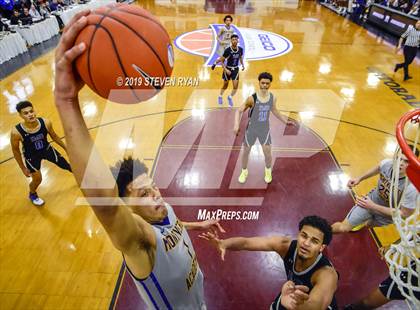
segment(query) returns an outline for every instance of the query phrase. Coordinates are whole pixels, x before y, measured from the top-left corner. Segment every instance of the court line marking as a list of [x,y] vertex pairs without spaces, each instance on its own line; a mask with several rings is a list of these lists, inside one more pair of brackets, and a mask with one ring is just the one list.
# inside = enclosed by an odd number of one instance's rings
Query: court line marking
[[[191,111],[194,109],[175,109],[177,110],[172,110],[156,112],[142,115],[137,115],[130,117],[118,120],[113,121],[88,128],[89,131],[95,129],[108,126],[115,124],[120,123],[127,120],[138,119],[146,117],[153,116],[170,113],[175,113],[180,112]],[[317,115],[313,115],[314,118],[325,119],[362,128],[378,132],[386,135],[395,137],[395,134],[383,130],[352,122],[343,120],[340,120],[329,117]],[[205,111],[212,111],[217,110],[232,109],[225,107],[223,108],[217,107],[213,108],[206,108]],[[0,160],[0,165],[5,163],[9,161],[15,157],[12,156],[1,161]],[[300,112],[298,111],[294,111],[278,110],[282,112],[297,114]],[[62,140],[65,136],[59,138]],[[162,139],[166,137],[165,134]],[[310,129],[307,125],[306,128]],[[414,141],[408,140],[410,142]]]

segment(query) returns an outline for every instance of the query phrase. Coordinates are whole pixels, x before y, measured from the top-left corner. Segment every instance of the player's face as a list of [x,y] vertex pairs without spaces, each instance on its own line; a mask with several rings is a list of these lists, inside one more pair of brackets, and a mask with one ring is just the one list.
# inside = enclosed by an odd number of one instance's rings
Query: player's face
[[416,29],[418,29],[419,31],[420,27],[420,20],[418,21],[417,21],[415,25]]
[[30,123],[35,122],[36,120],[36,114],[33,108],[34,107],[27,107],[23,109],[22,109],[19,114],[24,120],[25,122]]
[[407,168],[409,163],[407,157],[404,155],[402,155],[401,158],[399,172],[400,175],[405,175],[406,171]]
[[271,81],[268,79],[261,79],[259,82],[260,89],[263,90],[267,90],[269,89],[271,85]]
[[[164,205],[164,201],[161,195],[159,190],[156,186],[152,179],[145,174],[141,174],[143,175],[138,176],[134,181],[127,186],[127,195],[129,199],[127,201],[130,207],[134,213],[142,217],[148,222],[155,222],[161,220],[167,216],[167,210]],[[134,203],[130,203],[130,198],[131,200]]]
[[234,48],[235,47],[238,45],[238,38],[237,37],[233,37],[232,39],[231,37],[231,44]]
[[299,233],[297,241],[297,254],[300,259],[308,260],[315,258],[322,252],[325,247],[323,243],[324,234],[320,230],[316,228],[311,226],[306,225],[302,227]]
[[228,17],[225,21],[225,25],[227,26],[231,26],[230,25],[232,22],[233,21],[229,18]]

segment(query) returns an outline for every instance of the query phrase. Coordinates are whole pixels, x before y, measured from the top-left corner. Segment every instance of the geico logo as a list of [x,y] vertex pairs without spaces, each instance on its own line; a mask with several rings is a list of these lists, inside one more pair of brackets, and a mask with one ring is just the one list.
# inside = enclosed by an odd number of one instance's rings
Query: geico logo
[[274,45],[271,41],[268,35],[264,34],[259,34],[258,36],[262,44],[264,49],[269,51],[273,51],[277,49],[275,47]]

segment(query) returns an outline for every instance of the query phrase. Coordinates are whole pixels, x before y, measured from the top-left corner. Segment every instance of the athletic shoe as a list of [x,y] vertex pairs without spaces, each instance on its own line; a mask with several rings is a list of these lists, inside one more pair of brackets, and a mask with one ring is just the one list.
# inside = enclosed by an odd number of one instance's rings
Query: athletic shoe
[[219,105],[223,105],[223,97],[222,96],[218,96],[218,103]]
[[362,229],[366,226],[366,223],[361,223],[363,224],[360,224],[356,226],[351,229],[351,232],[356,232]]
[[265,166],[265,175],[264,180],[267,184],[271,183],[272,179],[272,169],[270,168],[266,168]]
[[413,78],[414,77],[408,76],[406,77],[404,77],[404,81],[406,81]]
[[394,68],[394,73],[398,71],[400,68],[397,63]]
[[233,101],[232,96],[229,95],[228,98],[228,103],[230,107],[233,107]]
[[29,193],[29,198],[33,204],[37,206],[41,206],[45,203],[42,199],[38,197],[37,193]]
[[243,184],[244,182],[245,184],[248,174],[248,170],[246,169],[242,169],[241,173],[238,179],[239,183]]
[[213,64],[211,67],[212,70],[214,70],[216,66],[216,64]]

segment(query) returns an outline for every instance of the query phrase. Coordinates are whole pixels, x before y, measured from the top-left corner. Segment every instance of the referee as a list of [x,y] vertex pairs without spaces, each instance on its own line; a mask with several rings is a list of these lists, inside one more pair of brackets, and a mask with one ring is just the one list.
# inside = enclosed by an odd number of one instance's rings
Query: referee
[[394,72],[397,72],[400,68],[404,67],[404,81],[408,80],[413,78],[408,74],[408,67],[414,59],[416,55],[418,46],[420,45],[420,20],[416,22],[415,27],[410,24],[408,28],[400,37],[396,51],[397,53],[401,48],[402,42],[405,37],[407,42],[405,42],[403,51],[404,55],[404,63],[400,63],[395,65]]

